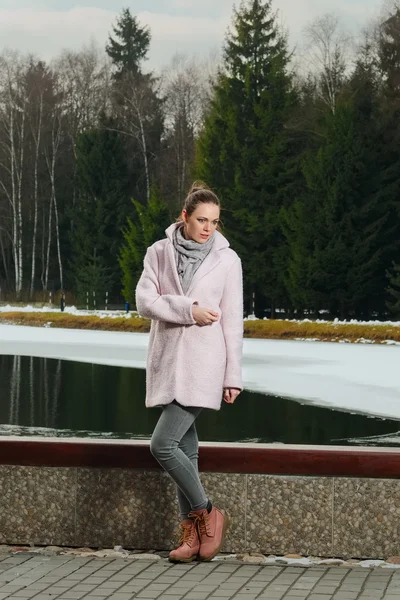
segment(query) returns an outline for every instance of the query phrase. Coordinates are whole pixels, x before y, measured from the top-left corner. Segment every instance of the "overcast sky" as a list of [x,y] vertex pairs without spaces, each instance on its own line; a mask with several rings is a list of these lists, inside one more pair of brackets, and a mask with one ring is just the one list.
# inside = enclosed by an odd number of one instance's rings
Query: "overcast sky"
[[[124,7],[129,7],[142,23],[151,26],[152,40],[148,64],[150,68],[160,68],[168,63],[175,53],[184,53],[205,56],[210,52],[220,48],[231,17],[234,0],[124,0],[82,0],[78,3],[71,0],[0,0],[0,49],[5,46],[25,52],[32,52],[45,60],[57,55],[62,48],[78,49],[93,39],[103,47],[119,12]],[[289,30],[292,44],[297,43],[306,24],[316,16],[332,11],[341,16],[343,22],[350,31],[357,31],[380,12],[383,0],[274,0],[274,7],[279,10],[280,19]]]

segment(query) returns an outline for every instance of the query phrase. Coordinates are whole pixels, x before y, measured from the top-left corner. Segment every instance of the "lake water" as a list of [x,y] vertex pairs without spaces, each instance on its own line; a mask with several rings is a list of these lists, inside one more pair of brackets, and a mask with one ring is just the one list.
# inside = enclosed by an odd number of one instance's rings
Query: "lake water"
[[[40,435],[135,439],[149,438],[160,414],[160,409],[147,409],[144,404],[145,390],[145,374],[144,370],[107,366],[54,359],[13,356],[0,356],[0,435]],[[273,442],[297,444],[346,445],[357,445],[357,438],[364,438],[358,443],[375,445],[387,436],[394,437],[400,429],[399,421],[384,419],[313,406],[293,400],[252,393],[244,391],[233,406],[224,404],[221,411],[204,410],[197,422],[200,439],[204,441],[245,441],[269,443]],[[365,438],[375,437],[379,439],[366,442]],[[384,445],[400,445],[394,442]]]

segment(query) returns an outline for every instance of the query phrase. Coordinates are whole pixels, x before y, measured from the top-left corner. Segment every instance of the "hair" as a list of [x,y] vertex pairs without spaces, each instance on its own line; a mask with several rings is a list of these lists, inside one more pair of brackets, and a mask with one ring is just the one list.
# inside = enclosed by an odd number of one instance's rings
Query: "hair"
[[[213,204],[219,207],[221,207],[220,201],[218,197],[204,182],[200,181],[195,181],[192,185],[186,197],[183,205],[182,210],[186,210],[188,216],[191,216],[196,209],[200,204],[205,203]],[[177,221],[182,221],[182,217],[180,215]]]

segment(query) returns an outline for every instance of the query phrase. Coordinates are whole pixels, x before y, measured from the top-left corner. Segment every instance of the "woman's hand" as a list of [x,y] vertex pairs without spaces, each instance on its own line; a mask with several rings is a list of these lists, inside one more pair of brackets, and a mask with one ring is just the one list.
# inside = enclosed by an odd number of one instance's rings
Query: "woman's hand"
[[218,320],[218,314],[210,309],[198,306],[194,304],[192,307],[192,314],[194,319],[198,325],[203,326],[209,325]]
[[241,392],[242,391],[236,388],[225,388],[223,398],[225,402],[233,404],[238,396]]

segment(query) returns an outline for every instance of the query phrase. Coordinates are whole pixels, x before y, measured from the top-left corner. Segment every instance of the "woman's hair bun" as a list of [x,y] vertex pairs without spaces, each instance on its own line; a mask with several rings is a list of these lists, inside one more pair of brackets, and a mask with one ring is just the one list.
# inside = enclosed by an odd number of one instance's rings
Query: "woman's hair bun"
[[190,189],[189,194],[190,195],[199,191],[204,190],[208,190],[209,192],[209,188],[203,181],[199,180],[196,180],[192,185]]
[[[191,216],[199,204],[206,203],[211,203],[216,205],[220,207],[220,202],[217,196],[204,182],[200,180],[196,180],[192,185],[190,190],[184,202],[183,208],[187,213],[188,216]],[[180,217],[179,220],[183,220]]]

